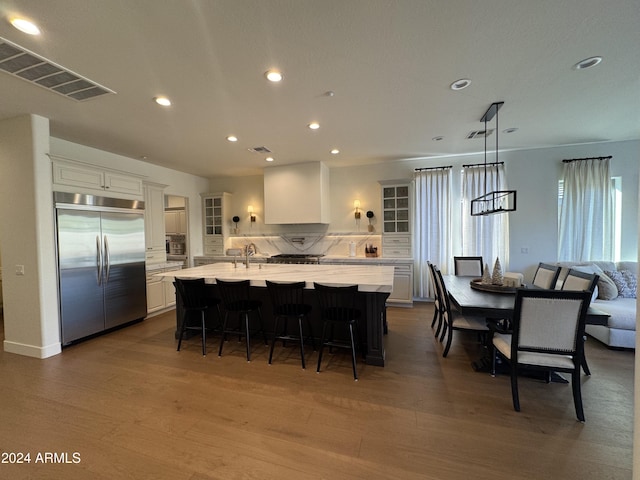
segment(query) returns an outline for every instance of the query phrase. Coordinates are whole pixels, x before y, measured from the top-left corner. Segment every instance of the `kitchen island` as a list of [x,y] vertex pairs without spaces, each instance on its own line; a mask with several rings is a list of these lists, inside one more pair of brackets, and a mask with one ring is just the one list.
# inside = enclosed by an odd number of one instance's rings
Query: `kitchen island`
[[[314,282],[335,286],[358,285],[364,317],[361,327],[361,332],[366,342],[366,364],[384,366],[384,327],[386,311],[385,302],[393,287],[394,266],[353,265],[264,264],[250,264],[249,268],[239,261],[235,266],[231,263],[219,263],[184,269],[177,272],[164,272],[157,275],[165,277],[165,281],[172,281],[175,276],[187,279],[204,278],[207,283],[215,284],[215,278],[231,281],[249,280],[256,298],[263,300],[263,311],[268,335],[272,329],[271,307],[266,290],[266,280],[277,282],[290,282],[305,281],[308,292],[307,301],[314,306],[311,318],[314,329],[314,335],[318,336],[322,328],[318,313],[318,308],[313,289]],[[178,326],[182,320],[182,310],[179,301],[176,309]]]

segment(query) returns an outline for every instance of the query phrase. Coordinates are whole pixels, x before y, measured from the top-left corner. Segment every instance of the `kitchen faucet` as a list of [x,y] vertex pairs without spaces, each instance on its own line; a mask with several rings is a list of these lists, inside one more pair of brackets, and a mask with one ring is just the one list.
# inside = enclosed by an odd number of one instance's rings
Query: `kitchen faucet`
[[249,260],[251,255],[255,254],[257,251],[257,249],[254,243],[250,243],[245,246],[245,258],[246,268],[249,268],[250,262]]

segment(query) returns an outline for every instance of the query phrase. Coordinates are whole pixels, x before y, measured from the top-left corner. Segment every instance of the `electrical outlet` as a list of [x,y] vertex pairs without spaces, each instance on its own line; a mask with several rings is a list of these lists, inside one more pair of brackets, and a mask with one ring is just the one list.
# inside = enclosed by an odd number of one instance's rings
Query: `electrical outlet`
[[15,267],[15,271],[16,275],[24,275],[24,265],[16,265]]
[[529,252],[529,247],[521,247],[521,253],[524,254],[528,254]]

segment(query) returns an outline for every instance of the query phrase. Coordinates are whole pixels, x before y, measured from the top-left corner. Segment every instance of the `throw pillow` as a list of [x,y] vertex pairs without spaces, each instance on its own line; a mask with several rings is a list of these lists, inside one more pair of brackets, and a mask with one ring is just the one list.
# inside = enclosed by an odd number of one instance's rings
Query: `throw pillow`
[[609,272],[604,272],[601,268],[594,264],[572,266],[573,269],[587,273],[594,273],[599,275],[597,286],[598,286],[598,294],[597,298],[605,300],[611,300],[617,298],[619,294],[617,286],[607,274]]
[[631,272],[627,270],[622,271],[607,271],[606,273],[612,280],[615,284],[618,290],[619,296],[625,298],[637,298],[637,277]]

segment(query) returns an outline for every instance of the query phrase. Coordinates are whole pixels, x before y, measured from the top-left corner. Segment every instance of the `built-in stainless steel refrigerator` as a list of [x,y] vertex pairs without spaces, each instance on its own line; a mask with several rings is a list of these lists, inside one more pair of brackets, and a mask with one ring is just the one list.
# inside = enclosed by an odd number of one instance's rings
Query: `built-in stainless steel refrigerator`
[[59,295],[62,345],[67,345],[77,340],[141,318],[146,317],[146,288],[144,222],[144,202],[58,192],[54,192],[56,218]]

